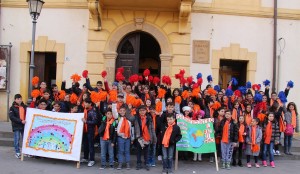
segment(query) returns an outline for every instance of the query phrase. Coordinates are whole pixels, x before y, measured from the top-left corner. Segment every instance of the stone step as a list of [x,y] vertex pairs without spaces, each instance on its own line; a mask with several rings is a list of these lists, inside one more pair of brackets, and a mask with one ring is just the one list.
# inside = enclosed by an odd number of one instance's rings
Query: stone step
[[4,138],[0,137],[0,146],[8,146],[13,147],[14,143],[14,139],[12,138]]
[[275,161],[278,160],[300,160],[300,152],[298,151],[294,152],[296,151],[292,151],[292,154],[294,155],[287,155],[283,153],[282,152],[280,156],[276,156],[274,157]]
[[[296,147],[294,146],[293,148],[293,145],[291,151],[294,152],[300,152],[300,147]],[[284,151],[284,146],[279,146],[279,151],[283,153]]]
[[13,138],[14,137],[14,133],[12,132],[10,132],[0,131],[0,138]]

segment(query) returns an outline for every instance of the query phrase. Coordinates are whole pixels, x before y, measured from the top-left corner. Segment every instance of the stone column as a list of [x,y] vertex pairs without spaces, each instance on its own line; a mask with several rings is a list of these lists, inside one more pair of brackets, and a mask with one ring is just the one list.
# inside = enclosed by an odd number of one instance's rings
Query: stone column
[[103,53],[104,59],[104,67],[107,72],[107,78],[108,82],[113,82],[115,78],[115,73],[116,63],[116,59],[118,54],[115,52],[105,52]]
[[161,66],[161,76],[166,75],[171,75],[171,65],[172,55],[168,54],[160,54]]

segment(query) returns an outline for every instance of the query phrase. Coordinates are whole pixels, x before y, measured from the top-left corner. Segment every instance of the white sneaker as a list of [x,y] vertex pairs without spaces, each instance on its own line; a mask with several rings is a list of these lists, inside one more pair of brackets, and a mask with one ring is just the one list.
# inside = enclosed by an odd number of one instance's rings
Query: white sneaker
[[92,167],[95,163],[95,161],[89,161],[87,166],[90,167]]
[[83,163],[87,163],[90,162],[86,159],[81,159],[80,162]]
[[198,161],[202,161],[202,154],[200,153],[198,153]]
[[158,157],[158,161],[162,161],[162,156],[160,154]]
[[15,156],[16,158],[20,159],[21,157],[20,153],[16,153]]
[[277,156],[277,154],[275,150],[273,148],[273,152],[274,156]]
[[281,155],[280,151],[277,150],[276,153],[279,157]]
[[197,153],[194,153],[194,156],[193,161],[197,161]]

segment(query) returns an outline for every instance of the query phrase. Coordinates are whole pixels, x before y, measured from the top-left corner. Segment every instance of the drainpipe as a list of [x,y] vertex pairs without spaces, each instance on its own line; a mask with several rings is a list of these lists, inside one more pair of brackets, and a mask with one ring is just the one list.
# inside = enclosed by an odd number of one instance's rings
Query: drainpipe
[[277,62],[277,0],[274,0],[274,25],[273,46],[273,72],[272,79],[273,77],[272,82],[272,92],[275,92],[276,90],[276,76],[277,72],[276,74]]

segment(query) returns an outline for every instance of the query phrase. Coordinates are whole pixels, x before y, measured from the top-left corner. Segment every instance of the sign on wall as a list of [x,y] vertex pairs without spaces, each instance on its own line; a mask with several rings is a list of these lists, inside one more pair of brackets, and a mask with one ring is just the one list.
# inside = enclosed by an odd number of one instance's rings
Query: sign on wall
[[193,63],[209,64],[210,62],[210,41],[206,40],[193,40]]
[[23,154],[59,159],[74,161],[80,161],[81,144],[82,140],[83,127],[83,123],[81,119],[84,117],[84,113],[61,113],[41,110],[37,109],[29,108],[28,107],[26,115],[26,121],[23,140],[22,153]]
[[180,115],[178,116],[177,117],[177,123],[181,130],[182,136],[181,140],[176,144],[176,149],[179,151],[188,151],[196,153],[211,153],[216,151],[215,139],[214,136],[213,119],[210,118],[206,119],[196,120],[186,119],[184,116]]
[[5,90],[7,86],[6,82],[7,80],[7,63],[9,54],[8,52],[8,48],[4,48],[0,47],[0,90]]

